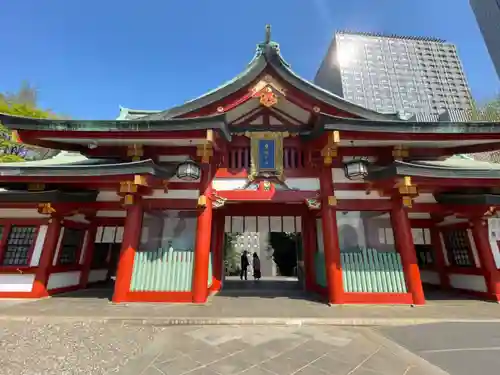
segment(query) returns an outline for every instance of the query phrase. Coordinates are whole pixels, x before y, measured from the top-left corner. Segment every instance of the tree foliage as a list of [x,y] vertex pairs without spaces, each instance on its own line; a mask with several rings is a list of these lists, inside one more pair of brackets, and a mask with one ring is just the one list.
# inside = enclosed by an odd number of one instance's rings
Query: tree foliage
[[474,104],[471,113],[471,121],[488,121],[495,122],[500,121],[500,94],[497,97],[489,101],[482,105]]
[[[36,89],[27,83],[23,83],[18,91],[14,93],[10,93],[0,94],[0,113],[5,113],[20,116],[39,118],[48,118],[57,117],[49,110],[41,109],[37,107],[38,93]],[[28,149],[40,149],[39,147],[20,144],[17,139],[13,136],[13,132],[0,123],[0,152],[3,152],[0,156],[0,163],[19,162],[24,160],[24,156]]]

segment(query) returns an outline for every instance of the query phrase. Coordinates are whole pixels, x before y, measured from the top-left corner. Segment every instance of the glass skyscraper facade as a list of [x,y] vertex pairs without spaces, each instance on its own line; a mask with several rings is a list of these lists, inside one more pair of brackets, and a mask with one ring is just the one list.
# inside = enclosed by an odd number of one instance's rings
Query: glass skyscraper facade
[[403,111],[412,113],[422,120],[437,120],[441,113],[468,113],[472,105],[469,87],[455,46],[442,40],[431,38],[403,37],[364,33],[337,32],[315,78],[315,83],[322,87],[359,105],[382,112],[392,112]]
[[490,56],[492,60],[499,78],[500,80],[500,0],[470,0],[470,4],[473,11],[486,44]]

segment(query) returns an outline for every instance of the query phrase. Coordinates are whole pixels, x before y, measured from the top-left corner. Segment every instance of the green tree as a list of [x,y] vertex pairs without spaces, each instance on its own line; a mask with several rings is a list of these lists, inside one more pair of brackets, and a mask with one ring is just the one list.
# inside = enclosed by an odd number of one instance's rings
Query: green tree
[[[500,122],[500,94],[496,97],[482,105],[475,104],[472,109],[471,116],[471,121]],[[492,163],[500,163],[500,150],[495,150],[497,151],[483,152],[465,155],[475,160],[482,161],[486,161]]]
[[500,121],[500,94],[495,98],[488,101],[482,105],[474,104],[471,113],[471,121],[489,121],[493,122]]
[[[57,117],[49,110],[44,110],[37,107],[38,94],[36,89],[24,82],[16,93],[10,93],[0,94],[0,113],[5,113],[14,115],[38,118],[48,118]],[[21,153],[11,152],[15,150],[18,151],[21,149],[30,150],[41,150],[42,148],[35,146],[20,144],[14,135],[12,131],[0,123],[0,150],[4,151],[0,156],[0,163],[19,162],[25,160]]]
[[240,254],[236,247],[237,240],[240,233],[225,233],[224,244],[224,266],[228,273],[228,276],[238,275],[240,268]]

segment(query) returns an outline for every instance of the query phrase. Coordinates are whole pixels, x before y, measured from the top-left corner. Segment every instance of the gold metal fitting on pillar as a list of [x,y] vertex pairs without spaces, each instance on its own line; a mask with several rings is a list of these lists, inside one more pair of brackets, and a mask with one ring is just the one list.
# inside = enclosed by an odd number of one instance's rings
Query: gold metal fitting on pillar
[[412,207],[413,199],[411,196],[402,196],[402,203],[404,207],[410,208]]
[[395,146],[392,152],[392,156],[393,156],[395,160],[401,160],[404,158],[409,156],[409,152],[407,148],[401,145],[396,145],[398,146]]
[[197,146],[197,156],[201,158],[201,162],[205,164],[210,162],[210,158],[214,155],[213,149],[213,145],[209,142],[207,141],[202,144]]
[[338,156],[338,146],[340,142],[340,135],[339,131],[335,130],[328,134],[328,138],[327,145],[321,150],[321,154],[324,160],[324,165],[327,166],[331,165],[333,161],[333,158]]
[[338,203],[337,198],[334,196],[328,196],[328,205],[331,206],[336,206]]
[[418,191],[417,186],[413,184],[410,176],[405,176],[403,179],[402,183],[399,183],[398,190],[401,195],[413,196],[417,196],[418,195]]
[[146,176],[140,175],[134,175],[134,184],[140,186],[148,186],[148,184]]
[[133,194],[125,194],[123,198],[123,204],[126,206],[133,205],[135,201],[135,198]]
[[121,181],[120,183],[120,187],[119,192],[122,193],[136,193],[138,190],[138,185],[137,185],[132,181]]
[[202,196],[199,196],[197,205],[199,206],[197,207],[206,207],[207,203],[207,197],[205,195],[201,195]]
[[127,149],[127,156],[132,158],[132,161],[139,161],[144,154],[143,146],[139,144],[132,144],[134,145],[129,145]]
[[42,203],[38,205],[38,212],[41,214],[52,214],[56,212],[55,208],[52,207],[51,203]]

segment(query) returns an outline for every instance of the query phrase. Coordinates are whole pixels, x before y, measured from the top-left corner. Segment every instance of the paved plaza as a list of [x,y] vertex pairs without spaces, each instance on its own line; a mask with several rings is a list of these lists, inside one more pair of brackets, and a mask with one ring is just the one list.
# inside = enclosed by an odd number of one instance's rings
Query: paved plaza
[[200,375],[276,375],[299,374],[308,375],[345,374],[362,375],[421,375],[446,374],[437,368],[394,344],[386,341],[366,328],[329,327],[225,326],[212,326],[198,327],[190,326],[158,327],[143,325],[91,322],[52,323],[9,321],[0,321],[0,367],[2,375],[68,374],[177,375],[183,374]]
[[287,323],[293,319],[295,323],[322,324],[368,325],[394,325],[448,321],[466,321],[471,320],[500,321],[500,305],[493,303],[460,297],[452,298],[435,295],[424,306],[412,307],[404,305],[359,305],[329,306],[312,295],[268,296],[214,296],[204,305],[153,303],[112,304],[109,300],[110,293],[106,290],[96,289],[64,294],[43,300],[27,302],[19,301],[0,301],[0,319],[51,319],[58,321],[71,319],[76,320],[145,320],[149,323],[170,324],[233,324],[278,323]]
[[399,374],[403,375],[434,374],[466,375],[481,367],[481,375],[496,374],[500,362],[496,359],[500,346],[500,305],[469,299],[436,299],[421,307],[399,306],[329,306],[310,296],[295,295],[291,297],[219,296],[210,299],[208,305],[165,304],[112,304],[103,291],[70,293],[38,301],[0,300],[0,375],[68,375],[72,374],[173,375],[178,374],[241,375],[332,374],[354,375]]
[[468,375],[472,374],[489,375],[496,375],[500,373],[500,323],[477,322],[463,323],[440,323],[398,327],[379,327],[378,330],[392,340],[400,344],[432,363],[444,369],[454,375]]

